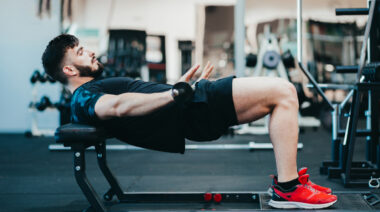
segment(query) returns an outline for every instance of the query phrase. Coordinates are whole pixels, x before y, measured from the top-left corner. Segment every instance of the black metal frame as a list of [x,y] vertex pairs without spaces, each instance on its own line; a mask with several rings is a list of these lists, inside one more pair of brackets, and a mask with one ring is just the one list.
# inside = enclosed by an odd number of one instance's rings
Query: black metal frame
[[[341,173],[341,177],[345,186],[349,187],[354,186],[367,186],[370,177],[378,177],[380,173],[379,166],[380,161],[379,158],[379,115],[378,101],[380,98],[380,83],[359,83],[355,86],[348,126],[347,137],[343,143],[343,153],[347,153],[340,156],[343,163],[341,167],[345,171]],[[365,163],[362,163],[362,167],[357,167],[357,163],[353,163],[353,154],[354,154],[357,125],[359,114],[360,101],[364,93],[368,93],[368,101],[367,120],[367,130],[369,130],[369,134],[366,138],[366,159]],[[359,179],[366,179],[363,181],[355,181]]]
[[[379,111],[377,103],[379,98],[377,93],[380,89],[380,83],[357,83],[353,90],[353,97],[348,124],[346,130],[341,129],[337,125],[336,134],[332,139],[332,160],[323,162],[320,171],[323,174],[327,174],[329,178],[341,178],[342,174],[344,174],[342,178],[345,186],[364,186],[368,185],[368,181],[358,182],[352,182],[350,181],[359,177],[369,180],[371,176],[378,175],[379,171],[377,162],[379,157],[377,151],[379,132],[379,119],[371,117],[378,117]],[[365,161],[353,161],[352,159],[355,146],[355,137],[366,137],[366,157]],[[366,119],[366,129],[357,129],[357,125],[359,114],[360,104],[362,97],[367,94],[368,100],[368,109],[365,113]],[[337,119],[341,119],[341,111],[338,109]],[[338,125],[341,123],[338,120]]]
[[[346,187],[361,186],[368,186],[368,180],[372,177],[379,176],[380,172],[380,156],[378,140],[379,138],[379,113],[378,104],[380,87],[380,83],[374,82],[358,82],[352,91],[353,95],[349,118],[346,131],[339,129],[339,121],[336,129],[336,133],[333,132],[332,145],[332,161],[326,161],[322,163],[321,173],[327,174],[329,178],[341,178]],[[369,45],[368,50],[369,58],[368,62],[378,61],[379,50],[375,47],[380,41],[378,35],[380,28],[378,21],[372,21],[369,33]],[[356,137],[363,137],[366,137],[366,161],[353,161],[353,157],[355,146],[355,141]],[[366,130],[357,129],[357,125],[361,100],[364,94],[367,94],[368,100],[368,109],[365,114],[366,118]],[[336,9],[336,15],[358,15],[369,14],[369,8],[352,8],[350,9]],[[361,76],[361,70],[359,66],[337,67],[338,71],[342,70],[354,73],[358,71],[358,80]],[[380,2],[376,0],[374,5],[375,9],[373,13],[373,20],[377,20],[379,16]],[[338,111],[337,117],[340,119],[340,111]],[[342,142],[342,137],[344,137]]]
[[[260,203],[259,193],[249,192],[183,192],[124,192],[117,180],[107,165],[106,154],[106,144],[105,140],[100,140],[97,144],[93,144],[96,150],[98,164],[102,172],[110,186],[110,188],[103,196],[103,201],[111,201],[115,195],[120,202],[125,203],[205,203],[209,204],[215,202],[215,203],[222,202],[245,202]],[[103,202],[96,192],[93,188],[86,175],[85,156],[85,151],[90,145],[77,143],[72,145],[65,145],[70,147],[74,152],[74,168],[75,178],[78,184],[91,206],[87,211],[105,212],[107,210]]]
[[[368,8],[360,8],[336,9],[336,15],[368,15],[368,20],[365,31],[359,66],[347,66],[337,68],[337,71],[347,73],[357,73],[357,82],[353,89],[341,104],[332,104],[324,94],[320,86],[303,65],[302,60],[302,0],[297,0],[297,13],[298,61],[299,67],[307,77],[318,93],[331,110],[332,114],[332,160],[323,162],[320,170],[322,174],[328,174],[329,178],[342,178],[343,182],[346,187],[353,186],[361,186],[368,185],[368,181],[370,177],[379,175],[380,152],[378,145],[379,132],[378,125],[378,107],[377,103],[379,98],[378,94],[376,94],[379,90],[379,83],[369,82],[363,83],[362,76],[362,72],[365,67],[377,66],[374,62],[379,60],[380,51],[377,47],[380,42],[379,33],[380,35],[380,25],[377,21],[380,15],[380,0],[370,0]],[[353,156],[355,145],[355,136],[367,136],[366,149],[366,161],[353,161]],[[366,113],[367,125],[365,130],[357,129],[357,123],[359,115],[360,99],[366,91],[368,94],[368,109]],[[341,111],[349,100],[353,95],[353,100],[346,130],[340,129]],[[368,51],[369,65],[365,66],[365,58],[367,46],[367,40],[369,40]],[[364,179],[367,181],[357,182],[356,179]],[[342,137],[344,137],[344,141],[342,143]]]
[[[350,114],[347,127],[347,132],[340,129],[338,129],[338,137],[334,138],[332,144],[332,161],[326,161],[322,163],[321,172],[323,174],[327,174],[329,178],[341,178],[346,187],[358,187],[368,186],[368,181],[371,177],[379,176],[380,172],[379,168],[380,162],[379,158],[380,154],[378,141],[379,137],[379,119],[377,118],[379,114],[379,109],[377,104],[379,99],[380,83],[357,83],[354,88],[353,93],[352,105],[350,110]],[[366,137],[366,157],[365,161],[353,161],[353,157],[356,137]],[[368,100],[368,109],[365,114],[367,121],[366,129],[357,129],[357,124],[359,115],[360,104],[362,97],[367,94]]]

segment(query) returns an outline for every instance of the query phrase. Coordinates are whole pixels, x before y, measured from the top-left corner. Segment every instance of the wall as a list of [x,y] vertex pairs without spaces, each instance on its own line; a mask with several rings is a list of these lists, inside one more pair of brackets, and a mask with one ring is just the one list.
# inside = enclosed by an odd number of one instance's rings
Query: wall
[[[31,118],[31,114],[27,109],[30,101],[32,100],[31,95],[31,87],[29,80],[32,73],[36,68],[42,70],[41,59],[42,52],[50,39],[58,34],[59,30],[59,24],[58,2],[52,1],[52,14],[51,18],[40,19],[36,16],[37,10],[38,0],[2,0],[2,7],[0,7],[0,25],[1,29],[0,38],[0,97],[1,101],[0,108],[0,132],[23,132],[30,128]],[[50,112],[50,114],[39,114],[41,127],[48,127],[53,128],[58,125],[58,113],[54,112]],[[41,87],[41,92],[49,96],[58,97],[59,89],[59,85],[55,85],[44,88]]]

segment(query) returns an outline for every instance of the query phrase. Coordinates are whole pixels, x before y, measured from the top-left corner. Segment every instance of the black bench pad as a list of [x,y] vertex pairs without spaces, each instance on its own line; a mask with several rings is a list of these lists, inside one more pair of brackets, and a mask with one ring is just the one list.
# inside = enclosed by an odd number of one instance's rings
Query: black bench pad
[[103,142],[106,139],[111,137],[109,136],[108,136],[106,132],[103,128],[99,128],[87,125],[70,123],[71,124],[66,124],[61,126],[56,130],[55,135],[55,141],[58,143],[62,143],[66,146],[70,146],[74,144],[78,144],[93,145],[97,143]]

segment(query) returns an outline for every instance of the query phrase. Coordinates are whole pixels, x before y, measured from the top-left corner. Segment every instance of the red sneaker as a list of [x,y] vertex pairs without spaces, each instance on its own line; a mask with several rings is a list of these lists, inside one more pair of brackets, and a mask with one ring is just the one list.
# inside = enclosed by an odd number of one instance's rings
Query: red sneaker
[[[314,183],[310,180],[306,184],[313,188],[319,191],[323,192],[327,194],[331,194],[332,192],[333,191],[329,188],[318,185]],[[302,167],[304,168],[299,169],[298,174],[298,176],[301,176],[306,174],[308,169],[307,167]],[[270,175],[270,176],[273,180],[272,185],[278,184],[277,183],[277,176],[273,175]],[[272,188],[271,187],[268,189],[268,193],[271,197],[272,196],[273,192]]]
[[334,204],[337,200],[337,196],[318,191],[307,184],[309,176],[307,173],[299,177],[299,182],[301,183],[288,190],[284,190],[276,184],[272,185],[273,193],[272,199],[268,203],[271,207],[278,208],[283,208],[290,209],[294,208],[309,209],[317,209],[326,208]]
[[[332,192],[332,190],[331,189],[326,187],[320,186],[314,183],[310,180],[307,182],[307,186],[308,185],[317,190],[323,192],[327,194],[331,194]],[[298,175],[301,176],[306,174],[307,172],[307,167],[302,167],[304,168],[299,169]]]

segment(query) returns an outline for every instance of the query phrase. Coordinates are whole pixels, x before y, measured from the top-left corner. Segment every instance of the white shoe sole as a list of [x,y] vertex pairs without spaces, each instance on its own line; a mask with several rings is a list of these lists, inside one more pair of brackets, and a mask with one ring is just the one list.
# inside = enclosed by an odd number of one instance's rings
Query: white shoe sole
[[[270,186],[270,188],[268,188],[267,193],[271,198],[273,195],[273,190]],[[325,193],[328,194],[333,194],[331,193]],[[322,192],[324,191],[319,191]]]
[[302,209],[320,209],[329,207],[334,204],[337,200],[336,200],[333,202],[321,204],[311,204],[298,202],[286,201],[278,201],[270,200],[268,204],[272,207],[276,208],[287,209],[301,208]]
[[267,190],[267,194],[271,197],[273,196],[273,189],[271,187]]

